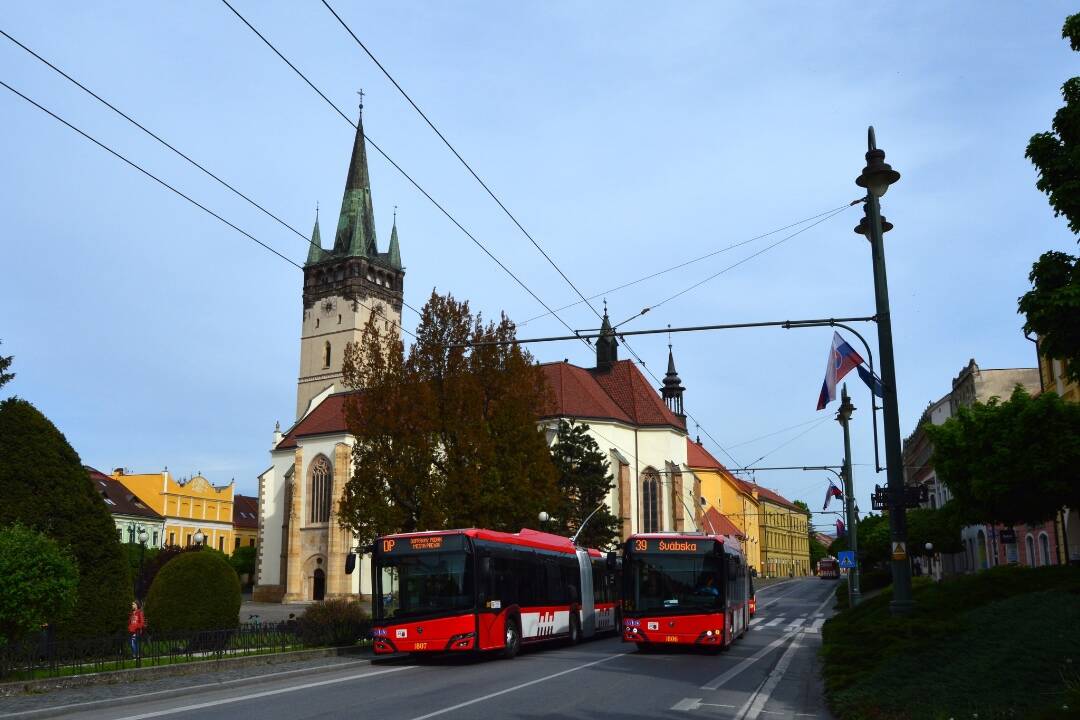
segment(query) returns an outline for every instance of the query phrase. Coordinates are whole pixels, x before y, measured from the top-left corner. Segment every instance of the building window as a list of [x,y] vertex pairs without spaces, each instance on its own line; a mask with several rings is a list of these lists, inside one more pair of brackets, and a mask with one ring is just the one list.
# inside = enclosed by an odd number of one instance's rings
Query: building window
[[340,325],[342,322],[342,316],[340,313],[338,316],[338,324]]
[[316,318],[316,322],[315,326],[317,330],[320,326],[320,319],[318,318]]
[[154,531],[153,534],[153,546],[156,547],[158,546],[158,531]]
[[175,533],[170,531],[169,536],[169,546],[175,546]]
[[660,477],[656,470],[650,468],[645,471],[642,483],[642,516],[643,532],[661,532],[660,517]]
[[1027,565],[1032,567],[1036,566],[1035,544],[1032,535],[1028,534],[1026,537]]
[[1039,540],[1042,557],[1041,558],[1041,564],[1045,566],[1050,564],[1050,551],[1048,537],[1048,535],[1044,532],[1039,535]]
[[310,469],[309,494],[309,521],[313,523],[328,522],[330,513],[331,483],[331,469],[330,464],[324,456],[319,456],[313,462]]
[[128,532],[128,544],[135,544],[135,527],[132,525],[127,528]]
[[190,547],[192,544],[192,537],[191,533],[187,533],[186,536],[186,546]]
[[324,368],[329,368],[331,365],[331,345],[329,341],[326,341],[324,347]]
[[218,550],[222,552],[224,552],[224,548],[225,540],[224,536],[220,536],[219,539],[218,546]]
[[249,538],[249,546],[251,547],[255,547],[255,538]]
[[238,535],[235,539],[235,544],[234,549],[239,549],[241,541],[241,539]]
[[121,528],[116,528],[117,538],[119,542],[123,542],[123,532]]

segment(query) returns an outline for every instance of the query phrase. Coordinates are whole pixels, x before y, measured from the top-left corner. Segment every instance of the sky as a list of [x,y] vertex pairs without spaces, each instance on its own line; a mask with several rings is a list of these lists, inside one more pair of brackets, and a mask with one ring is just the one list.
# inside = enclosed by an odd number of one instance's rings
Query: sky
[[[1075,239],[1035,187],[1036,171],[1023,156],[1030,135],[1047,129],[1078,59],[1060,36],[1070,3],[592,3],[332,2],[333,6],[574,283],[589,296],[856,200],[869,124],[901,179],[881,201],[893,229],[886,238],[902,435],[909,435],[927,404],[943,396],[971,357],[986,369],[1036,365],[1016,307],[1032,263],[1044,250],[1076,251]],[[302,313],[301,272],[0,87],[1,353],[14,356],[16,377],[0,393],[29,399],[62,430],[86,465],[194,475],[256,495],[256,476],[268,466],[274,424],[293,421]],[[330,228],[339,206],[354,131],[221,3],[29,2],[4,8],[0,27],[306,234],[319,206]],[[708,449],[730,466],[838,465],[843,443],[834,408],[814,411],[833,330],[773,328],[673,335],[672,344],[687,403]],[[546,302],[557,308],[577,300],[574,292],[470,176],[321,3],[233,1],[237,9],[352,118],[363,87],[365,132]],[[616,323],[723,270],[718,276],[623,326],[625,330],[874,314],[869,244],[853,231],[862,211],[854,206],[766,251],[801,225],[605,296]],[[488,318],[504,312],[520,323],[544,310],[393,168],[369,148],[377,233],[385,251],[396,205],[407,303],[420,308],[433,289],[465,300]],[[1,36],[0,78],[298,263],[306,258],[306,244],[150,139]],[[869,393],[853,373],[848,379],[856,410],[852,424],[857,500],[865,512],[875,483]],[[819,508],[828,482],[822,472],[758,472],[757,482]],[[580,341],[532,346],[537,360],[593,365],[592,353]],[[664,373],[668,338],[662,334],[632,339],[632,348],[658,376]],[[564,325],[549,315],[520,327],[519,338],[564,334]],[[574,329],[597,328],[597,316],[581,304],[558,313]],[[876,351],[875,328],[860,324]]]

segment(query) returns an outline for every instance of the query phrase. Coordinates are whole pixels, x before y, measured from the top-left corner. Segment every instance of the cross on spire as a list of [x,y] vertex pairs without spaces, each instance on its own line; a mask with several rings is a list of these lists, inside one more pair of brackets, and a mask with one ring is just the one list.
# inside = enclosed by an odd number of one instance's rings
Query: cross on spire
[[364,92],[362,88],[357,91],[359,98],[359,108],[362,115],[363,106],[363,102]]

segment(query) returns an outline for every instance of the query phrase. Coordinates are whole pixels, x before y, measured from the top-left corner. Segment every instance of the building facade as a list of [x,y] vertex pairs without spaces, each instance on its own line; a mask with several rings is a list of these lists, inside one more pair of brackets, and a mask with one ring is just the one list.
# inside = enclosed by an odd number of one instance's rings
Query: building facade
[[[1080,508],[1062,508],[1054,522],[1058,556],[1065,561],[1080,564]],[[1040,386],[1044,390],[1053,391],[1068,402],[1080,402],[1080,382],[1068,379],[1066,375],[1067,362],[1050,358],[1039,353]]]
[[124,485],[110,477],[92,468],[87,468],[91,480],[114,521],[117,537],[121,543],[138,544],[140,531],[146,531],[146,548],[161,548],[164,542],[164,518],[145,503]]
[[765,577],[806,576],[811,574],[809,555],[809,519],[803,510],[776,492],[751,483],[759,503],[760,513],[760,530],[762,537],[761,563]]
[[743,543],[743,550],[748,564],[760,574],[764,572],[761,562],[760,504],[751,485],[737,478],[704,447],[699,440],[693,441],[687,439],[687,463],[700,480],[702,497],[706,508],[706,521],[703,526],[704,531],[719,530],[719,523],[709,521],[716,518],[709,510],[713,509],[734,526]]
[[233,509],[233,551],[244,546],[256,547],[257,543],[258,529],[258,498],[256,497],[236,494],[234,498]]
[[202,533],[205,545],[229,554],[234,546],[232,525],[234,484],[215,486],[199,473],[188,479],[175,480],[167,469],[159,473],[137,474],[128,473],[122,468],[117,468],[111,477],[137,496],[147,505],[164,518],[163,546],[189,546],[195,544],[198,534]]

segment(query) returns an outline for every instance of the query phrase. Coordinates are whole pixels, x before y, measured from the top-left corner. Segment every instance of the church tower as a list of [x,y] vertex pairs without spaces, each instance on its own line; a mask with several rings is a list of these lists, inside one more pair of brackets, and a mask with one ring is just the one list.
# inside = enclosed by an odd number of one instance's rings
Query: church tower
[[399,335],[402,309],[404,269],[402,265],[395,218],[388,249],[380,254],[377,245],[361,107],[360,115],[332,249],[322,248],[319,221],[317,216],[304,272],[303,314],[297,400],[297,419],[305,413],[312,399],[333,385],[335,392],[343,390],[343,363],[346,344],[359,341],[372,312],[380,313],[387,320],[387,329]]

